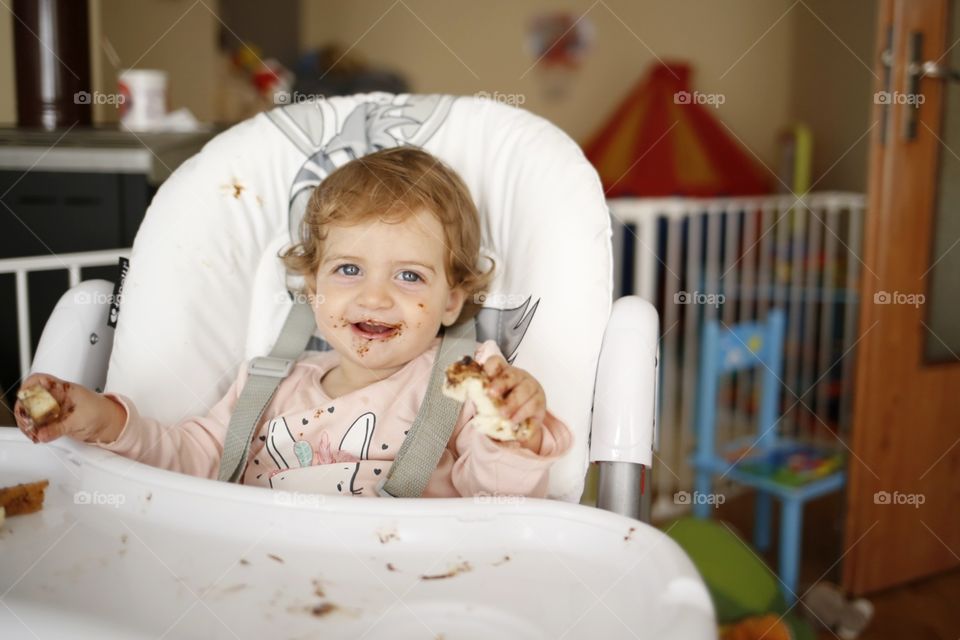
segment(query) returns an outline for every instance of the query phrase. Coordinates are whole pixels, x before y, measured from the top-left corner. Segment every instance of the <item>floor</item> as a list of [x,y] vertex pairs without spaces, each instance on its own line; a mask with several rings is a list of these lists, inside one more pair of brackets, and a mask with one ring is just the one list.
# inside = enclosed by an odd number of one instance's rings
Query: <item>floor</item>
[[[876,609],[871,624],[860,638],[866,640],[960,640],[960,569],[927,579],[867,596]],[[843,504],[840,494],[836,494],[809,504],[805,513],[804,552],[801,570],[801,589],[820,579],[840,583],[840,565],[836,560],[842,556],[842,536],[840,528]],[[718,508],[718,516],[726,520],[746,539],[750,539],[753,520],[753,495],[746,495],[732,500]],[[836,635],[828,631],[822,631],[817,640],[837,639]],[[775,548],[765,559],[772,567],[776,563]]]

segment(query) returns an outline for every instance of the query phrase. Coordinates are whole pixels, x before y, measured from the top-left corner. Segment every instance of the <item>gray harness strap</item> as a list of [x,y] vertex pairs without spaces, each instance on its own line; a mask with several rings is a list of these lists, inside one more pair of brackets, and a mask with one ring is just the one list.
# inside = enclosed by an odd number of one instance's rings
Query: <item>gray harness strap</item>
[[377,493],[383,497],[421,497],[453,432],[463,404],[443,395],[442,390],[446,370],[449,365],[467,355],[474,355],[476,339],[476,324],[471,320],[462,324],[446,328],[433,366],[425,397],[419,411],[407,436],[404,440],[388,473],[377,485]]
[[254,429],[280,383],[291,371],[295,360],[301,355],[315,327],[315,321],[312,309],[308,304],[295,302],[286,320],[276,343],[269,356],[252,358],[248,370],[249,376],[242,390],[230,420],[224,444],[218,479],[224,481],[237,482],[245,470]]

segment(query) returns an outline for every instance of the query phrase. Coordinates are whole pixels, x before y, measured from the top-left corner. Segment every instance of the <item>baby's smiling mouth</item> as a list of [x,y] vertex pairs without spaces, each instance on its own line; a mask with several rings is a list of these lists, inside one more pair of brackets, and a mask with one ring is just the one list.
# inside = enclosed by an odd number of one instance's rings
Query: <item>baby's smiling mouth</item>
[[370,320],[366,320],[353,323],[351,325],[354,334],[369,340],[383,340],[391,338],[399,334],[403,324],[391,324]]

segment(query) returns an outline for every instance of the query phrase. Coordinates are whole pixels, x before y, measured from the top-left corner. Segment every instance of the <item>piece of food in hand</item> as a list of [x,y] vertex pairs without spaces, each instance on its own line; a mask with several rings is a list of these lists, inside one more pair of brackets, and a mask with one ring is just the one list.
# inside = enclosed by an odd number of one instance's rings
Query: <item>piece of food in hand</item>
[[517,424],[502,415],[500,409],[503,403],[502,399],[490,397],[487,392],[492,380],[480,364],[469,355],[451,364],[446,371],[446,378],[442,390],[445,395],[461,402],[468,399],[474,403],[477,412],[472,421],[473,426],[493,439],[504,441],[527,440],[534,432],[529,419]]
[[29,388],[18,390],[17,395],[18,399],[30,415],[37,427],[43,426],[59,417],[60,413],[60,406],[56,400],[45,388],[40,385],[35,385]]
[[0,489],[0,506],[4,509],[6,517],[32,513],[40,510],[43,504],[45,488],[50,484],[46,479],[38,482],[17,485]]

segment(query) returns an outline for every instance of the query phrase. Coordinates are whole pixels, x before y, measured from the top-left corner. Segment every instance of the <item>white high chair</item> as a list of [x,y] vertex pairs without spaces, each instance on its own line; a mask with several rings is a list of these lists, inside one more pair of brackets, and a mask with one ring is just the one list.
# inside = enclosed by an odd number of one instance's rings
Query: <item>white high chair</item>
[[[291,307],[291,286],[276,254],[293,241],[309,190],[338,165],[376,149],[405,144],[420,145],[461,173],[482,215],[484,250],[497,260],[497,275],[478,321],[479,340],[495,336],[516,364],[532,372],[544,386],[550,408],[575,433],[575,448],[551,469],[549,500],[499,496],[452,499],[368,499],[288,493],[195,478],[154,468],[65,438],[46,446],[33,445],[16,430],[0,430],[0,486],[48,477],[47,503],[41,513],[9,519],[0,535],[0,625],[4,638],[63,633],[104,637],[220,637],[322,633],[324,637],[574,638],[634,635],[640,638],[710,639],[717,634],[709,594],[689,559],[666,535],[640,521],[642,469],[650,467],[654,435],[657,313],[637,297],[612,301],[611,230],[599,177],[573,141],[552,124],[526,111],[479,98],[375,93],[293,104],[256,116],[217,136],[164,183],[151,204],[133,246],[115,333],[109,328],[111,284],[88,281],[66,293],[46,326],[31,369],[131,396],[141,412],[171,425],[190,415],[204,415],[232,382],[242,361],[268,354]],[[588,458],[601,464],[599,510],[575,504],[581,497]]]

